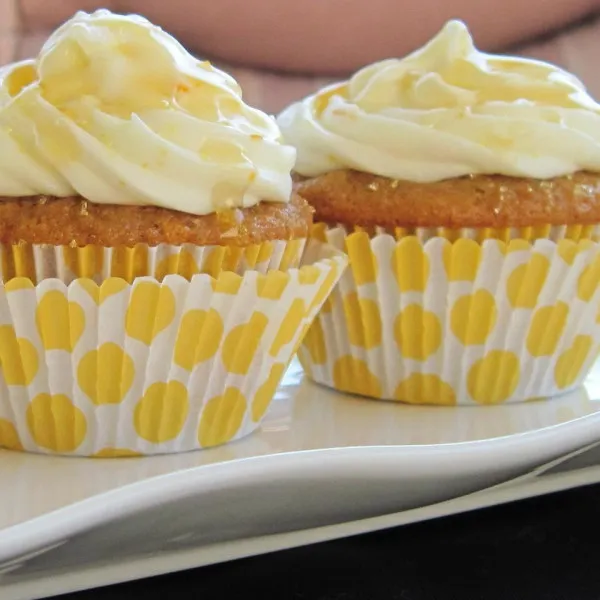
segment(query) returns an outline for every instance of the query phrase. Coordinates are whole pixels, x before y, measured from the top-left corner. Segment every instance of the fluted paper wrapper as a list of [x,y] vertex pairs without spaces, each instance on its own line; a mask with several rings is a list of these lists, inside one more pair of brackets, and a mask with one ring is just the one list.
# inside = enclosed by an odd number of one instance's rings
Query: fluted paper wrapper
[[344,269],[347,258],[332,248],[314,241],[308,244],[300,268],[267,271],[247,270],[241,275],[224,269],[215,277],[198,273],[189,280],[180,275],[167,275],[160,281],[154,277],[138,277],[131,284],[120,278],[109,277],[99,285],[90,278],[76,278],[68,284],[58,278],[44,279],[35,286],[28,278],[16,277],[0,285],[0,446],[28,451],[106,457],[180,452],[222,444],[250,434],[259,424],[302,336]]
[[306,239],[270,241],[245,247],[229,246],[197,246],[189,243],[179,246],[164,244],[152,247],[142,243],[132,247],[104,247],[92,245],[80,247],[43,245],[25,243],[0,245],[0,277],[5,281],[17,277],[27,277],[35,283],[50,278],[57,278],[67,284],[79,277],[91,279],[99,283],[110,277],[118,277],[130,282],[141,276],[152,276],[160,280],[168,274],[178,274],[188,279],[196,274],[205,273],[215,277],[223,270],[241,274],[250,269],[263,273],[273,269],[287,270],[298,266],[302,258]]
[[450,240],[423,230],[417,235],[389,234],[320,227],[315,233],[349,254],[350,266],[312,325],[298,353],[301,363],[312,380],[340,390],[370,397],[417,404],[482,405],[523,401],[563,393],[581,384],[597,356],[600,340],[599,308],[600,294],[600,246],[581,230],[574,241],[569,238],[567,228],[548,228],[548,239],[515,239],[508,229],[500,239],[481,239],[481,232],[474,231]]

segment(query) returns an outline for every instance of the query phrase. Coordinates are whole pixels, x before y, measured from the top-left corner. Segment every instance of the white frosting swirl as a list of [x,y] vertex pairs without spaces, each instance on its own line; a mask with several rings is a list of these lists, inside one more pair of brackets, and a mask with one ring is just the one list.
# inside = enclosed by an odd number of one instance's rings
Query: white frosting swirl
[[81,12],[58,29],[47,41],[36,60],[20,62],[0,69],[0,196],[54,195],[59,196],[81,195],[93,203],[155,205],[200,215],[210,213],[225,207],[247,207],[262,201],[288,202],[291,192],[291,174],[296,150],[281,143],[280,132],[273,118],[244,104],[239,86],[230,76],[191,56],[175,39],[140,16],[119,16],[103,10],[90,14]]
[[552,65],[537,61],[486,54],[476,51],[465,24],[452,20],[428,45],[403,59],[392,59],[371,65],[358,72],[347,82],[327,88],[284,110],[277,120],[286,141],[298,149],[296,171],[305,176],[315,176],[335,169],[350,168],[393,178],[419,182],[429,182],[471,174],[501,174],[519,177],[548,178],[585,170],[600,171],[600,106],[587,94],[583,84],[570,74]]

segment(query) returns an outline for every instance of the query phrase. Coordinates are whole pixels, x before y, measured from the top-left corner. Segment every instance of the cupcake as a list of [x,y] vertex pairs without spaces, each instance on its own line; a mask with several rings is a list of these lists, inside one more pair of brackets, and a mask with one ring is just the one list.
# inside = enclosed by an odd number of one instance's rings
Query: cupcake
[[310,378],[345,392],[415,404],[482,405],[521,401],[563,393],[582,383],[597,355],[600,338],[599,296],[600,268],[600,108],[576,78],[551,64],[478,52],[464,24],[453,20],[426,46],[403,59],[391,59],[365,67],[346,82],[331,86],[285,109],[278,119],[285,141],[297,147],[296,192],[316,208],[314,235],[348,251],[351,265],[310,330],[300,350],[299,357]]
[[314,210],[292,190],[291,172],[296,150],[282,143],[275,120],[243,102],[240,88],[231,77],[188,54],[172,37],[139,16],[119,16],[103,10],[90,14],[78,13],[49,38],[36,59],[0,68],[0,446],[31,451],[91,456],[122,456],[175,452],[212,446],[242,437],[258,426],[304,331],[341,273],[345,259],[338,251],[307,240]]

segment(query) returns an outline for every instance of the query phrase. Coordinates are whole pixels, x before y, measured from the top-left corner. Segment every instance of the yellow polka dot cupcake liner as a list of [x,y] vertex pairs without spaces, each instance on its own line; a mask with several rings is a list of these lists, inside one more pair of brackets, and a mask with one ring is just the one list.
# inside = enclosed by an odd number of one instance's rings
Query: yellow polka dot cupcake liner
[[[423,242],[436,237],[442,237],[451,242],[461,239],[471,239],[480,243],[488,239],[493,239],[506,242],[517,240],[534,241],[540,239],[546,239],[557,242],[564,239],[575,241],[587,240],[600,241],[600,224],[582,225],[553,225],[547,224],[535,226],[508,228],[468,228],[454,229],[443,227],[437,227],[389,228],[376,227],[366,228],[357,226],[352,231],[368,233],[372,237],[383,234],[389,234],[398,239],[405,237],[413,236]],[[316,223],[313,228],[313,236],[319,239],[325,239],[325,231],[329,228],[323,223]]]
[[54,277],[35,283],[24,277],[15,277],[0,285],[0,446],[25,451],[102,457],[133,456],[180,452],[210,447],[241,438],[257,428],[302,337],[345,267],[346,256],[332,248],[311,240],[298,268],[259,271],[253,268],[239,273],[223,270],[215,277],[205,273],[189,278],[168,273],[161,281],[154,277],[138,277],[132,282],[110,276],[99,284],[89,278],[77,278],[68,283]]
[[90,245],[81,247],[40,245],[23,242],[16,244],[0,244],[0,276],[5,281],[17,277],[26,277],[35,283],[50,278],[57,278],[68,284],[76,278],[88,278],[99,283],[110,277],[118,277],[130,282],[137,277],[151,276],[161,280],[168,274],[179,274],[189,280],[193,275],[205,273],[215,277],[223,270],[241,274],[250,269],[263,273],[275,269],[286,270],[300,265],[306,242],[305,238],[291,240],[269,241],[245,247],[227,246],[197,246],[189,243],[179,246],[163,244],[152,247],[145,244],[139,244],[133,247],[105,247]]
[[582,234],[573,240],[564,235],[551,239],[500,239],[490,238],[477,240],[477,235],[450,240],[442,236],[374,234],[320,226],[314,233],[348,254],[350,266],[318,315],[299,349],[299,358],[307,374],[315,381],[345,392],[414,404],[483,405],[523,401],[561,394],[581,384],[594,362],[600,346],[600,245]]

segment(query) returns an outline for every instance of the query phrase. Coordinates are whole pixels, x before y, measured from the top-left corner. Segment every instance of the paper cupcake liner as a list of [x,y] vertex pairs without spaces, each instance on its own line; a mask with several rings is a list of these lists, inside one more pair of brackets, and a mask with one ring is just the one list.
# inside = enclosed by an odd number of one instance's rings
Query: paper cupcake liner
[[523,401],[563,393],[581,384],[597,356],[600,342],[600,245],[590,239],[553,241],[549,239],[504,241],[491,239],[478,243],[469,236],[452,242],[442,237],[375,235],[359,231],[350,234],[340,227],[328,229],[321,227],[315,233],[349,254],[350,266],[311,327],[299,351],[299,359],[310,377],[318,382],[343,391],[376,398],[419,404],[462,404],[481,405]]
[[193,275],[205,273],[215,277],[223,270],[241,274],[250,269],[263,273],[273,269],[285,270],[297,267],[301,261],[306,241],[305,239],[266,241],[260,244],[243,247],[229,246],[197,246],[189,243],[179,246],[163,244],[154,247],[142,244],[131,247],[105,247],[90,245],[81,247],[42,245],[24,243],[0,245],[0,278],[7,281],[15,277],[26,277],[36,283],[48,278],[57,278],[67,284],[78,278],[88,278],[99,283],[110,277],[119,277],[131,283],[136,277],[151,276],[159,280],[169,274],[179,274],[189,280]]
[[[419,241],[424,242],[436,237],[441,237],[451,242],[460,239],[471,239],[478,242],[482,242],[487,239],[501,240],[505,242],[518,239],[529,241],[534,241],[538,239],[547,239],[557,242],[563,239],[579,241],[588,239],[594,241],[600,241],[600,224],[584,225],[547,225],[542,225],[518,228],[471,228],[451,229],[443,227],[415,228],[354,227],[353,232],[364,232],[373,237],[384,234],[389,234],[398,240],[404,237],[415,236]],[[325,241],[325,233],[330,227],[323,223],[316,223],[313,227],[312,236]]]
[[99,285],[90,279],[77,278],[68,285],[58,279],[46,279],[35,285],[27,278],[14,278],[0,286],[0,446],[27,451],[102,457],[131,456],[180,452],[222,444],[246,436],[258,426],[303,335],[345,267],[346,256],[313,240],[307,247],[301,269],[271,270],[265,274],[249,269],[242,275],[223,270],[216,279],[204,273],[187,280],[179,275],[168,275],[160,282],[150,277],[139,277],[132,284],[118,278],[109,278]]

